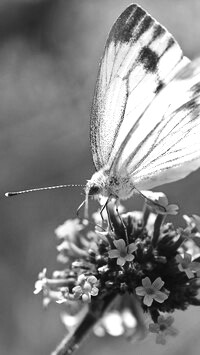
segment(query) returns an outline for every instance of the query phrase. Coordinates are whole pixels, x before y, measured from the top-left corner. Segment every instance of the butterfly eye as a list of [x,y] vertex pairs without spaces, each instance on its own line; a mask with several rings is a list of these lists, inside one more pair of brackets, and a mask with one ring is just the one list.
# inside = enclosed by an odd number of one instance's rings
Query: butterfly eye
[[89,190],[88,195],[95,195],[100,193],[100,189],[99,186],[95,185],[92,185]]

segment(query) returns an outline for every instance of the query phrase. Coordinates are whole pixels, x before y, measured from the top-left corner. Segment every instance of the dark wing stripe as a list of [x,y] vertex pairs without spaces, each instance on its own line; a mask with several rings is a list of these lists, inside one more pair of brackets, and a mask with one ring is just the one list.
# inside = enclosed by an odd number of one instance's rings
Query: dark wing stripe
[[119,17],[113,26],[110,32],[107,43],[108,44],[112,41],[117,42],[115,43],[122,42],[129,42],[132,38],[132,32],[138,25],[138,24],[143,18],[146,14],[144,10],[136,5],[132,4],[134,5],[129,6]]
[[164,35],[165,33],[165,29],[161,26],[159,25],[161,24],[156,24],[155,27],[152,39],[152,41],[154,41],[159,38],[159,37]]
[[136,31],[134,35],[133,33],[133,36],[132,40],[133,42],[137,42],[142,35],[143,34],[151,28],[154,23],[153,19],[150,16],[146,15],[141,22],[138,27],[138,30],[136,27]]
[[[164,88],[165,84],[165,78],[182,59],[182,53],[180,47],[166,30],[140,7],[136,5],[130,5],[122,14],[114,24],[109,35],[101,62],[91,112],[90,137],[93,160],[97,170],[101,168],[109,162],[110,168],[114,165],[117,166],[119,159],[119,154],[115,155],[115,152],[119,149],[122,153],[126,139],[122,143],[121,138],[122,126],[125,121],[133,134],[142,116],[158,91]],[[160,60],[172,45],[175,45],[175,49],[168,55],[172,57],[169,66],[161,66],[161,72],[159,64]],[[138,110],[138,114],[133,118],[133,121],[129,120],[129,110],[133,111],[133,116],[135,108]],[[144,98],[138,96],[142,86],[144,89]],[[131,108],[131,101],[133,97],[133,108]],[[142,99],[144,99],[144,105],[141,106]],[[144,88],[148,84],[149,89]],[[146,77],[146,73],[151,75]],[[129,84],[131,79],[131,89]]]
[[[167,51],[169,49],[176,43],[173,38],[169,38],[169,40],[166,44],[166,46],[163,50],[160,56],[157,56],[156,53],[151,50],[148,46],[159,37],[165,33],[165,29],[161,26],[156,24],[155,27],[154,34],[153,38],[150,39],[148,44],[144,47],[142,49],[138,57],[137,63],[133,63],[133,65],[128,72],[132,72],[138,64],[142,64],[143,59],[147,70],[148,71],[156,72],[157,65],[160,59]],[[149,29],[150,25],[154,22],[150,16],[146,15],[143,21],[140,23],[140,27],[134,38],[138,39],[145,31]],[[113,148],[121,126],[123,122],[126,107],[125,105],[124,110],[119,123],[116,127],[115,134],[115,139],[110,149],[110,154]],[[141,81],[135,86],[132,86],[131,91],[128,91],[127,96],[129,96],[144,79],[145,81],[145,77],[142,77]],[[134,151],[129,157],[127,164],[132,160],[137,151]],[[137,127],[138,120],[134,126],[132,133],[134,132]],[[177,66],[182,59],[182,55],[179,60],[176,64],[173,69]],[[121,147],[125,147],[124,141]],[[162,88],[164,88],[164,83],[162,83]],[[129,73],[127,73],[127,78],[128,80]],[[142,143],[137,147],[140,148]],[[145,59],[147,60],[147,63],[145,64]],[[121,66],[124,64],[122,60]],[[143,115],[146,110],[146,108],[142,114]]]

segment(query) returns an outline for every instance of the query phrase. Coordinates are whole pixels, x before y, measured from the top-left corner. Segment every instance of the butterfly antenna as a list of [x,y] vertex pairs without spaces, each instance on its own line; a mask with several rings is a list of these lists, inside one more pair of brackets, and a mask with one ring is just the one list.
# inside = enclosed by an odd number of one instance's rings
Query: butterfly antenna
[[45,187],[35,188],[24,190],[19,191],[7,192],[5,194],[6,197],[10,197],[18,195],[32,192],[36,192],[46,190],[58,189],[62,188],[75,187],[85,187],[85,185],[77,184],[73,184],[67,185],[69,184],[64,184],[62,185],[58,185]]

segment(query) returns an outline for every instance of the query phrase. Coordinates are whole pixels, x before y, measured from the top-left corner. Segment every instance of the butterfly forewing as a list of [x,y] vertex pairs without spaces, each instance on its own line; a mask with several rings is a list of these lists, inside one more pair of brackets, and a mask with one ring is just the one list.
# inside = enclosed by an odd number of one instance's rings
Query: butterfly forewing
[[[181,68],[185,62],[181,49],[177,43],[164,27],[163,27],[140,7],[136,5],[130,5],[122,14],[118,19],[111,30],[100,65],[94,97],[91,115],[91,145],[94,162],[97,170],[107,165],[108,169],[117,164],[122,167],[127,157],[127,150],[134,152],[138,147],[143,139],[152,131],[153,127],[148,116],[147,126],[141,125],[142,119],[147,109],[154,99],[158,94],[174,76],[178,68]],[[153,123],[155,127],[158,122],[155,119]],[[133,165],[129,163],[131,171],[133,169]],[[140,161],[134,161],[135,166]],[[140,130],[137,128],[141,126]]]

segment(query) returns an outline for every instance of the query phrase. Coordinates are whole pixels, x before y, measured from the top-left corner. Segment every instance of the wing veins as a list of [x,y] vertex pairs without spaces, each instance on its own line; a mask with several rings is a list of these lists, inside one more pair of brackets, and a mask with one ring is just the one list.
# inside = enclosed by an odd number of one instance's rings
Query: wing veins
[[[169,116],[169,118],[166,122],[164,126],[161,126],[159,131],[155,137],[154,143],[153,141],[151,147],[149,150],[137,164],[130,172],[130,174],[131,174],[138,169],[145,160],[148,155],[153,151],[153,149],[157,148],[159,144],[161,144],[166,138],[166,136],[170,134],[176,134],[176,132],[173,132],[179,125],[183,123],[183,120],[178,122],[174,127],[172,127],[171,131],[167,132],[167,135],[165,136],[156,144],[156,143],[159,139],[160,135],[167,126],[173,119],[175,115],[178,111],[181,111],[184,106],[192,100],[189,100],[189,101],[176,110],[173,114],[173,116]],[[148,134],[142,141],[140,144],[129,157],[126,161],[125,164],[128,166],[133,159],[136,154],[140,151],[143,145],[148,139],[149,137],[164,121],[166,117],[163,117],[163,118]],[[188,112],[184,119],[191,113],[189,112]],[[185,126],[190,123],[191,122],[186,122]],[[152,160],[151,162],[149,164],[151,164]],[[147,164],[147,165],[145,167],[149,165]],[[144,168],[144,167],[145,166],[141,167]]]
[[[200,125],[198,124],[194,126],[191,129],[186,132],[184,136],[183,136],[176,142],[166,150],[158,157],[157,157],[152,160],[147,164],[143,166],[142,167],[140,163],[141,169],[135,170],[133,171],[136,173],[140,172],[143,169],[145,169],[151,166],[154,162],[158,162],[161,158],[167,154],[170,155],[170,154],[174,154],[176,152],[181,151],[184,149],[179,149],[175,151],[171,152],[170,151],[170,150],[182,141],[188,134],[189,133],[198,126]],[[180,157],[175,158],[177,159],[173,159],[170,161],[174,161],[180,158]],[[159,164],[156,166],[159,167]],[[189,153],[189,155],[191,154],[193,153]],[[185,157],[187,155],[186,153]],[[162,162],[161,165],[163,164]]]
[[[158,165],[156,165],[156,169],[157,167],[159,171],[160,172],[171,168],[171,165],[169,165],[163,168],[161,168],[158,167],[160,166],[164,165],[162,164],[170,163],[174,161],[174,162],[182,157],[177,157],[173,159],[171,159],[171,160],[164,163],[162,163]],[[195,151],[188,153],[186,153],[184,157],[189,157],[189,156],[194,154],[195,152],[199,152],[199,150],[195,150]],[[178,166],[182,163],[177,163],[177,164],[172,167],[174,168],[178,167]],[[155,169],[153,173],[150,173],[149,171],[148,175],[154,175],[155,173]],[[199,158],[194,158],[189,161],[193,161],[200,158],[198,157]],[[147,177],[148,179],[148,176]]]

